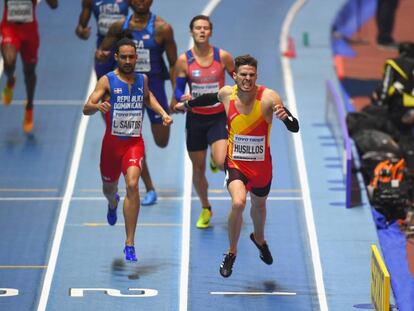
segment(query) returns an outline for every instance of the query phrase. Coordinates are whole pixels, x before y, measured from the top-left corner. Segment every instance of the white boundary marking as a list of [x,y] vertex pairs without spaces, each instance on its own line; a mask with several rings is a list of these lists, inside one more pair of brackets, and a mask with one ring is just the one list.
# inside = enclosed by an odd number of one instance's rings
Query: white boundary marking
[[[183,223],[181,245],[181,262],[180,285],[179,311],[187,311],[188,307],[188,289],[189,267],[190,245],[190,235],[191,213],[191,204],[192,196],[191,198],[192,186],[192,165],[187,153],[186,148],[184,148],[184,182],[183,189],[184,187],[183,200]],[[209,16],[215,8],[222,0],[210,0],[201,14]],[[191,38],[188,47],[190,49],[193,43]]]
[[[52,201],[63,200],[65,197],[54,197],[0,197],[0,201]],[[267,200],[274,201],[299,201],[304,199],[299,196],[289,197],[291,196],[287,196],[273,197],[267,197]],[[106,197],[73,197],[73,196],[69,199],[72,201],[106,201]],[[164,197],[158,197],[157,200],[160,201],[182,201],[186,200],[186,196],[180,197],[182,196],[166,196]],[[216,196],[214,197],[209,197],[209,200],[216,201],[228,201],[232,199],[228,196]],[[192,201],[197,201],[200,199],[197,197],[190,197],[188,198]],[[248,196],[247,200],[249,201],[250,199]]]
[[251,296],[271,296],[275,295],[280,296],[294,296],[298,294],[295,292],[210,292],[211,295],[232,295]]
[[4,69],[3,64],[3,58],[1,56],[0,54],[0,79],[3,73],[3,67]]
[[[48,300],[51,286],[61,243],[66,220],[72,195],[73,193],[75,183],[84,142],[87,126],[90,118],[82,115],[79,126],[76,139],[68,178],[65,191],[62,202],[54,236],[49,259],[47,266],[48,266],[43,282],[41,293],[39,300],[37,311],[42,311],[46,310]],[[87,97],[93,91],[96,80],[94,71],[92,70],[88,86]]]
[[[304,154],[301,133],[294,135],[294,141],[297,165],[299,174],[300,182],[304,200],[304,209],[313,265],[314,274],[320,310],[324,311],[328,310],[328,306],[327,302],[319,251],[317,235],[314,221],[312,203],[309,189],[309,185],[307,171],[304,159]],[[300,119],[297,110],[293,79],[289,59],[282,56],[281,59],[284,76],[285,88],[290,111]],[[289,29],[294,17],[304,4],[305,4],[306,0],[297,0],[290,9],[283,23],[282,30],[280,36],[280,52],[282,53],[286,50],[289,33]]]

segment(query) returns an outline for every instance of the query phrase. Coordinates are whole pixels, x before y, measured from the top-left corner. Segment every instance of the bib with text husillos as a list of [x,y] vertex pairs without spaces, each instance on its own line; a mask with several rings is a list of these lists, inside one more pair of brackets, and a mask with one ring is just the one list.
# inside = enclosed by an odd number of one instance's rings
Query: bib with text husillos
[[141,136],[142,123],[143,119],[143,114],[142,109],[138,110],[133,109],[129,109],[135,106],[142,108],[142,103],[136,102],[130,103],[116,103],[114,106],[112,121],[112,129],[111,134],[117,136],[122,136],[137,137]]
[[28,0],[9,0],[7,3],[7,21],[9,22],[13,22],[26,23],[33,22],[33,5],[32,1]]
[[265,157],[265,136],[260,136],[238,135],[234,135],[233,143],[232,156],[233,160],[252,161],[264,161]]
[[116,21],[122,18],[124,16],[121,14],[113,14],[101,13],[99,14],[98,23],[98,31],[100,35],[104,36],[106,35],[108,31],[110,26]]

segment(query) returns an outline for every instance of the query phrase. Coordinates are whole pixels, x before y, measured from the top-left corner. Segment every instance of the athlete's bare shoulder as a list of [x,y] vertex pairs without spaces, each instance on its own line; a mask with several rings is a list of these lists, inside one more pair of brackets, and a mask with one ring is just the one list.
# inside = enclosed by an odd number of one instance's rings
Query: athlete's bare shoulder
[[175,67],[178,72],[185,72],[187,69],[187,59],[185,53],[182,53],[177,59],[176,64],[175,62]]
[[230,97],[231,93],[232,95],[233,88],[232,86],[226,85],[219,90],[218,94],[218,98],[222,103],[227,102]]
[[156,17],[154,27],[155,25],[155,31],[158,33],[156,34],[162,35],[167,34],[167,35],[172,32],[172,26],[161,17],[157,15]]
[[275,90],[267,88],[265,88],[265,89],[263,92],[262,101],[273,106],[277,104],[279,105],[283,105],[283,103],[279,95]]
[[233,61],[232,55],[227,51],[223,49],[220,48],[220,58],[224,61]]
[[232,76],[235,69],[234,61],[232,55],[228,52],[226,50],[220,49],[220,58],[223,65],[228,74],[233,78]]
[[109,80],[106,74],[99,78],[98,82],[97,80],[96,89],[100,89],[106,91],[104,92],[109,91]]
[[263,91],[262,100],[262,111],[264,116],[268,123],[271,123],[273,117],[273,113],[277,106],[278,107],[283,107],[283,102],[280,97],[278,93],[271,89],[267,88]]
[[179,55],[177,59],[177,64],[179,61],[182,65],[182,63],[186,63],[187,59],[186,53],[183,53]]

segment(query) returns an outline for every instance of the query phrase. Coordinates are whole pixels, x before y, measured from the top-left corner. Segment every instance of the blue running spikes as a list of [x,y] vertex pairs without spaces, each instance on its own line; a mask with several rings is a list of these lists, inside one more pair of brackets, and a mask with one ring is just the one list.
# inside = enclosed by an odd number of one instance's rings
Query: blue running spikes
[[137,260],[136,253],[135,255],[135,250],[134,246],[125,246],[124,251],[125,256],[125,260],[128,262],[136,262]]
[[115,199],[116,197],[117,204],[115,207],[111,207],[109,203],[108,205],[107,218],[108,224],[112,226],[116,224],[117,220],[117,210],[118,204],[120,200],[120,198],[118,194],[116,194]]
[[141,202],[142,207],[143,206],[147,206],[155,204],[157,200],[157,195],[155,191],[153,190],[151,190],[147,192],[144,198]]

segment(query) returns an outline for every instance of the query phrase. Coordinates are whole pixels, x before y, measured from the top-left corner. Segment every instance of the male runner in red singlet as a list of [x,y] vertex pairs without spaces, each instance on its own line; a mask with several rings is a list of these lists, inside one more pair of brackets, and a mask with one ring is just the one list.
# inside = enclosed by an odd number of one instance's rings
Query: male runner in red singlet
[[123,38],[117,44],[115,52],[115,58],[118,64],[118,68],[101,77],[98,81],[95,89],[84,106],[83,113],[90,116],[98,111],[103,112],[106,123],[106,129],[102,144],[100,167],[103,185],[103,192],[108,201],[107,221],[110,225],[114,225],[117,220],[116,210],[120,198],[117,193],[119,177],[122,171],[125,178],[126,194],[124,201],[124,213],[126,233],[126,238],[124,252],[126,261],[137,261],[134,245],[135,233],[140,205],[138,186],[139,179],[141,174],[145,148],[141,133],[143,121],[143,109],[145,104],[162,118],[163,126],[169,126],[173,121],[149,90],[148,85],[148,77],[144,74],[136,73],[134,69],[137,57],[135,43],[127,38]]
[[[232,56],[226,51],[213,46],[209,42],[212,32],[212,24],[208,16],[198,15],[193,18],[190,23],[190,30],[194,43],[194,47],[178,57],[175,68],[176,80],[175,94],[176,100],[180,102],[195,98],[202,94],[216,92],[225,85],[225,70],[231,77],[234,71],[234,64]],[[202,211],[196,224],[197,228],[203,229],[208,227],[212,213],[208,197],[208,184],[205,174],[207,149],[210,144],[212,157],[218,168],[223,170],[226,153],[227,137],[225,108],[219,101],[209,106],[195,108],[186,114],[186,143],[193,170],[193,183],[201,202]],[[188,82],[190,94],[184,94],[185,86]],[[175,103],[170,109],[174,110]]]
[[[233,75],[236,85],[222,87],[218,93],[212,94],[206,94],[188,102],[186,106],[191,108],[211,104],[218,100],[223,103],[227,114],[228,136],[227,156],[225,164],[227,187],[232,199],[232,208],[228,218],[228,233],[230,245],[220,266],[220,274],[224,277],[229,277],[232,273],[232,269],[237,253],[237,246],[242,224],[242,215],[246,205],[247,192],[250,191],[251,205],[250,214],[253,222],[254,230],[249,237],[259,250],[261,259],[267,264],[272,264],[273,258],[266,242],[264,233],[266,216],[266,199],[271,187],[272,175],[272,165],[270,151],[270,142],[269,138],[273,115],[284,122],[288,130],[294,132],[300,131],[298,122],[284,106],[282,100],[276,92],[263,86],[256,85],[257,75],[257,61],[249,55],[244,55],[235,58],[236,71]],[[182,104],[178,104],[178,108],[182,109]]]
[[[172,89],[174,90],[174,67],[177,57],[177,51],[172,28],[165,20],[150,11],[153,0],[129,0],[130,6],[133,12],[125,18],[112,24],[96,53],[96,58],[103,61],[110,55],[110,51],[114,43],[125,35],[130,35],[136,44],[138,56],[135,71],[146,74],[148,77],[149,88],[166,112],[169,110],[169,106],[165,89],[165,81],[169,79],[171,80]],[[169,141],[170,129],[162,126],[162,120],[150,110],[146,109],[151,125],[152,134],[156,145],[162,148],[166,147]],[[147,192],[140,205],[151,205],[156,203],[157,197],[146,162],[144,157],[142,177]],[[169,66],[168,70],[163,57],[165,51]]]
[[[33,104],[36,82],[36,74],[35,70],[38,59],[39,38],[38,25],[35,12],[37,0],[21,0],[17,1],[9,0],[5,0],[4,12],[0,27],[1,39],[1,48],[4,64],[4,70],[7,80],[6,85],[2,92],[2,100],[4,105],[10,105],[13,98],[13,92],[16,80],[15,75],[14,77],[17,55],[19,51],[22,59],[27,98],[23,123],[23,130],[27,133],[31,133],[33,129]],[[58,4],[58,0],[46,0],[46,3],[53,9],[57,8]]]

